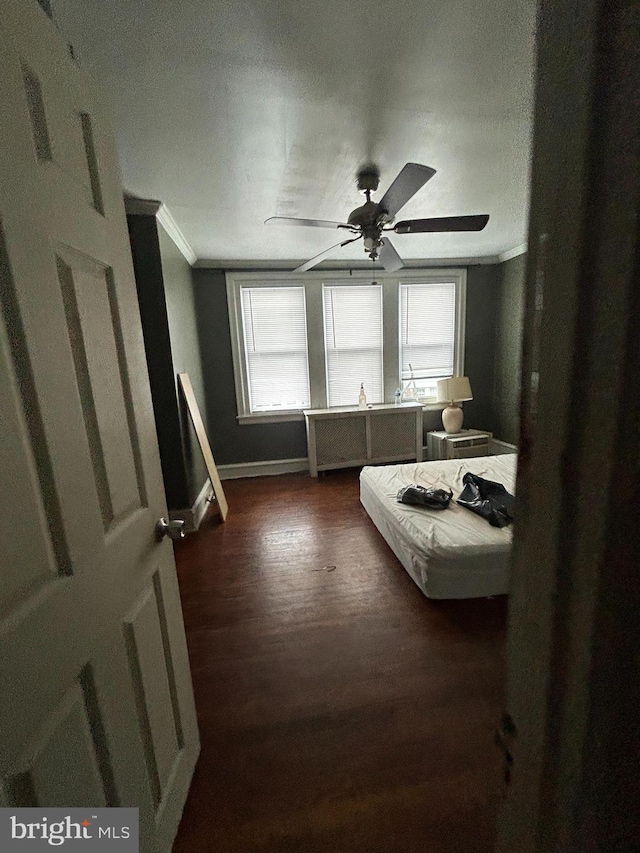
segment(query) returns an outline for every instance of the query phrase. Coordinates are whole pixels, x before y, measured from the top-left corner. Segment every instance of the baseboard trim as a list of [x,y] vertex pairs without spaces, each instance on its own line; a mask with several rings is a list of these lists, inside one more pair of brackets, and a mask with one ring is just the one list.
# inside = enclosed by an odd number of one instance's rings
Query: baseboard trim
[[308,458],[301,458],[273,460],[225,465],[218,466],[218,470],[221,480],[277,475],[292,473],[307,472],[309,468]]
[[[225,480],[266,476],[280,475],[290,473],[308,472],[309,468],[308,458],[272,460],[257,462],[231,464],[217,466],[221,480]],[[494,439],[491,444],[492,452],[497,454],[518,452],[516,446]],[[423,452],[425,460],[427,457],[427,448],[423,447]]]
[[173,520],[181,520],[185,522],[185,533],[196,532],[199,527],[210,504],[214,499],[213,488],[209,479],[207,479],[195,501],[192,507],[186,509],[172,510],[169,511],[169,517]]
[[210,504],[215,501],[213,487],[210,480],[207,479],[193,506],[195,531],[198,529]]

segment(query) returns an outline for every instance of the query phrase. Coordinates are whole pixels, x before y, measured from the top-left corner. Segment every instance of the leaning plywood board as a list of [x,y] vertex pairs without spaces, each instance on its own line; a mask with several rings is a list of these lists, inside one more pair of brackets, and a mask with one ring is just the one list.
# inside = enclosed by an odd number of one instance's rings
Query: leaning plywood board
[[182,373],[178,375],[189,412],[205,461],[209,477],[211,481],[222,519],[224,521],[228,512],[228,505],[224,493],[222,485],[215,463],[206,432],[188,373]]

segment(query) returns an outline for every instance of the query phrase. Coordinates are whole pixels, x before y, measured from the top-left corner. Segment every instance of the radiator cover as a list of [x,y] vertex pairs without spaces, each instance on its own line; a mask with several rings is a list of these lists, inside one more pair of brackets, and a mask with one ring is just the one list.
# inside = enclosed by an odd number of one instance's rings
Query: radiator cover
[[318,409],[305,411],[310,472],[312,476],[317,476],[318,471],[369,464],[414,460],[422,461],[422,405],[412,403],[397,405],[376,405],[363,410],[355,408]]

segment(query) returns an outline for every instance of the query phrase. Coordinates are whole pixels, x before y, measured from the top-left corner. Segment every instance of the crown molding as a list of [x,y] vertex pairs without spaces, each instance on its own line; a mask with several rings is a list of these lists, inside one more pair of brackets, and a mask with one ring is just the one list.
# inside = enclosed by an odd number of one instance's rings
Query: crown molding
[[514,247],[513,249],[512,249],[502,253],[498,256],[498,262],[501,263],[526,253],[528,247],[526,243]]
[[[154,215],[182,254],[191,266],[197,268],[254,271],[266,270],[281,271],[291,271],[299,266],[302,260],[239,260],[198,258],[166,205],[162,201],[125,196],[126,213],[130,215]],[[460,266],[489,265],[502,263],[527,252],[527,244],[525,243],[499,254],[477,257],[407,259],[404,264],[406,269],[446,266]],[[338,263],[329,261],[318,264],[319,271],[328,270],[371,269],[367,261],[355,261]]]
[[144,199],[132,196],[125,196],[125,210],[128,215],[154,215],[184,257],[191,266],[196,265],[197,257],[183,233],[170,212],[166,204],[158,200]]
[[157,220],[162,226],[189,264],[193,267],[197,262],[197,257],[195,253],[165,204],[162,204],[156,215]]
[[[240,270],[248,272],[271,271],[291,272],[299,266],[303,261],[299,260],[233,260],[199,259],[194,264],[195,268],[234,270]],[[500,256],[496,255],[478,257],[419,259],[409,259],[404,261],[404,269],[421,269],[439,267],[465,267],[479,265],[492,265],[500,262]],[[371,262],[354,260],[340,263],[328,261],[317,265],[314,269],[318,271],[338,271],[361,270],[372,271]]]
[[125,204],[125,208],[127,215],[149,215],[156,216],[159,210],[162,206],[162,202],[158,200],[140,198],[133,196],[125,195],[124,200]]

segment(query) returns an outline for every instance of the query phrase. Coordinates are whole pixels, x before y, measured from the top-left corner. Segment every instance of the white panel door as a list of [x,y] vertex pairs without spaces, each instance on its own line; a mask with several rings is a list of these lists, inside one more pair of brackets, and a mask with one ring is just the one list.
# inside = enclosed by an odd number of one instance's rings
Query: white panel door
[[169,851],[176,831],[199,747],[189,667],[171,542],[154,540],[155,523],[166,511],[118,166],[113,141],[93,98],[87,77],[74,63],[65,44],[36,0],[0,0],[0,501],[0,685],[0,800],[15,806],[139,806],[143,851]]

